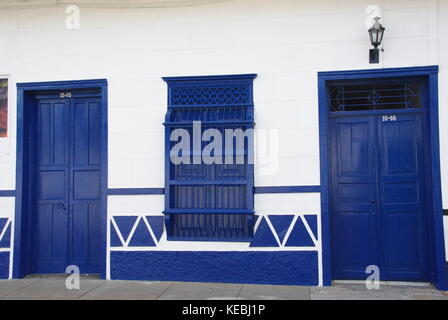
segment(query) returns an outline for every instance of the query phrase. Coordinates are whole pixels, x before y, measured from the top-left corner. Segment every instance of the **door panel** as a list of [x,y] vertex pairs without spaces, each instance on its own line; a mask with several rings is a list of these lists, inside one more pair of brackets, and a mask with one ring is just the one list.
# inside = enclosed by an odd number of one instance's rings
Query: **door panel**
[[36,196],[37,208],[34,219],[34,240],[32,271],[36,273],[64,273],[66,266],[72,264],[77,265],[82,273],[98,273],[100,256],[100,197],[101,191],[100,178],[101,174],[100,159],[100,98],[79,98],[77,99],[51,99],[39,100],[37,105],[38,111],[37,141],[38,157],[36,169]]
[[375,153],[375,142],[374,135],[375,123],[373,119],[361,117],[346,119],[332,119],[331,128],[332,135],[331,152],[332,161],[331,166],[332,170],[333,224],[334,236],[333,247],[336,278],[351,278],[355,279],[364,277],[364,271],[367,265],[378,263],[377,240],[376,175],[376,164],[371,155]]
[[99,230],[98,226],[100,225],[100,215],[99,204],[77,204],[73,205],[73,242],[74,246],[72,252],[72,263],[78,266],[83,273],[97,273],[99,268],[100,240]]
[[73,139],[70,171],[72,180],[70,198],[72,206],[72,231],[73,235],[72,242],[72,263],[80,267],[81,272],[86,273],[94,273],[99,270],[100,226],[100,191],[101,191],[100,180],[100,103],[99,99],[79,99],[72,102],[72,117],[74,120],[72,127],[72,135]]
[[345,231],[340,233],[342,240],[340,244],[342,251],[342,255],[341,264],[344,274],[355,276],[354,273],[358,269],[371,264],[375,257],[372,257],[371,253],[373,248],[373,241],[366,238],[365,230],[369,230],[374,222],[371,211],[345,211],[347,212],[341,211],[339,214],[338,228]]
[[68,203],[68,187],[69,181],[68,158],[69,134],[68,121],[69,117],[67,103],[57,99],[40,101],[38,105],[38,135],[37,140],[38,144],[37,183],[35,222],[36,227],[34,237],[34,252],[35,262],[32,266],[34,272],[39,273],[48,272],[52,273],[64,269],[68,261],[68,234],[69,230]]
[[421,115],[398,115],[396,121],[384,122],[378,118],[378,141],[380,161],[379,172],[381,183],[381,201],[380,205],[383,246],[383,272],[388,279],[415,280],[428,280],[428,275],[426,263],[427,259],[426,252],[426,225],[424,221],[424,206],[425,202],[424,189],[424,164],[423,159]]

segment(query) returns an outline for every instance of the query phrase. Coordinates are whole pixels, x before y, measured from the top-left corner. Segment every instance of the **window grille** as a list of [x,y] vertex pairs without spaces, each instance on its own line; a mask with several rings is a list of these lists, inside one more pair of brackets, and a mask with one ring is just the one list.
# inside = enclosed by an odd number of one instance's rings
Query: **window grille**
[[[217,129],[223,138],[227,129],[240,129],[244,131],[254,127],[254,112],[252,83],[255,75],[184,77],[164,78],[168,85],[168,108],[164,123],[166,132],[165,155],[166,174],[165,181],[165,211],[168,240],[236,241],[249,241],[253,234],[253,164],[249,141],[245,139],[244,150],[234,150],[233,164],[226,164],[225,159],[226,153],[224,138],[221,149],[212,155],[222,156],[222,163],[204,164],[193,163],[193,143],[190,144],[191,163],[174,164],[170,160],[170,151],[179,141],[169,141],[172,131],[179,128],[186,130],[192,138],[194,122],[201,121],[201,137],[206,129]],[[241,156],[245,163],[236,163],[236,156]],[[201,150],[211,142],[201,141]]]

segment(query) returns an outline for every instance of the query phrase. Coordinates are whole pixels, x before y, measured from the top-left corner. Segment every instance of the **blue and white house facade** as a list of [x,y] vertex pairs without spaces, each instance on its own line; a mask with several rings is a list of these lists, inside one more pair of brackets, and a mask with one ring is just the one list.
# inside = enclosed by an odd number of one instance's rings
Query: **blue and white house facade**
[[[441,0],[347,0],[343,1],[249,0],[135,0],[23,1],[9,0],[0,2],[0,279],[11,279],[33,274],[64,273],[68,265],[76,265],[83,274],[98,274],[105,279],[219,282],[322,286],[337,280],[363,280],[376,271],[381,280],[431,282],[441,290],[448,290],[446,267],[448,188],[448,37],[448,3]],[[369,63],[369,32],[375,16],[385,28],[379,63]]]

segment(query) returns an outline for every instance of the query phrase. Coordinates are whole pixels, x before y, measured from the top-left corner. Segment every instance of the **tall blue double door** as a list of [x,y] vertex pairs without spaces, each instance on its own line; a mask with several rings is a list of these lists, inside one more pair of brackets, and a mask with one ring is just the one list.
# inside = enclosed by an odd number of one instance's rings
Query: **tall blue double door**
[[65,273],[67,265],[76,265],[83,274],[99,273],[100,249],[100,214],[101,136],[100,127],[101,99],[96,97],[80,96],[72,98],[47,96],[37,97],[35,106],[34,129],[30,137],[34,142],[32,173],[33,178],[31,218],[31,255],[30,272],[38,274]]
[[330,118],[332,217],[332,243],[333,279],[366,279],[373,269],[366,273],[367,266],[377,266],[379,271],[379,279],[386,281],[428,281],[429,277],[425,185],[425,176],[431,172],[425,172],[425,157],[423,141],[424,123],[422,113],[389,113],[385,114],[357,115]]

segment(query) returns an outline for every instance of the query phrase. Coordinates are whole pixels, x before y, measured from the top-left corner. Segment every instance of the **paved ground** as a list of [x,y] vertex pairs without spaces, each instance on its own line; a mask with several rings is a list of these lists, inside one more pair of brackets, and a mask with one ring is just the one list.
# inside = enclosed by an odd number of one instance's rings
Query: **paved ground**
[[100,299],[104,300],[115,299],[176,300],[189,300],[248,299],[252,300],[275,299],[307,300],[338,299],[385,299],[448,300],[448,293],[438,291],[429,285],[421,286],[410,286],[382,284],[380,290],[367,290],[363,284],[343,283],[338,283],[331,287],[311,287],[231,284],[201,283],[166,282],[122,281],[107,281],[89,278],[81,279],[79,290],[67,290],[65,284],[65,278],[58,277],[50,278],[34,278],[19,280],[0,280],[0,299]]

